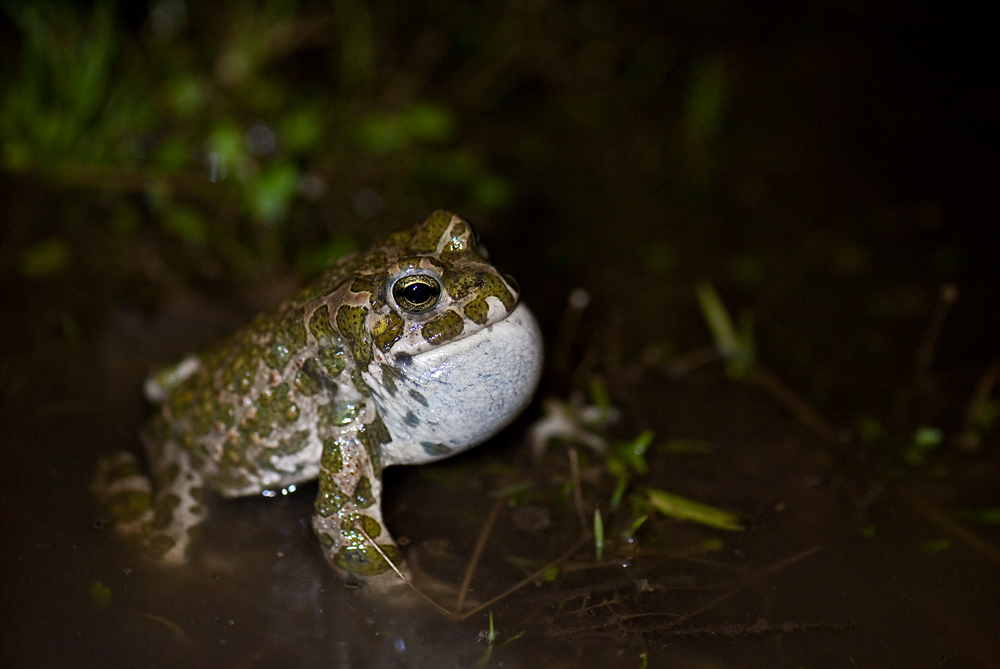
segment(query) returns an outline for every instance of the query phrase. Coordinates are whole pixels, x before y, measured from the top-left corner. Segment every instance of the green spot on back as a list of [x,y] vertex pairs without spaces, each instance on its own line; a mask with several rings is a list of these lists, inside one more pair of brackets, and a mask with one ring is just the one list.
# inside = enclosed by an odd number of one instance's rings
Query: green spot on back
[[291,455],[299,452],[305,449],[309,446],[309,430],[301,430],[296,432],[288,438],[281,440],[276,448],[266,453],[269,455],[275,453],[282,455]]
[[303,348],[306,342],[305,328],[302,322],[301,315],[289,311],[273,314],[259,320],[255,320],[251,326],[251,330],[269,335],[269,341],[265,346],[261,356],[269,367],[276,370],[283,370],[294,354]]
[[388,276],[387,272],[382,272],[377,274],[357,276],[351,284],[351,291],[357,293],[367,292],[372,295],[381,295],[384,291]]
[[336,333],[331,324],[330,315],[328,306],[324,304],[314,311],[309,321],[309,327],[310,331],[319,343],[322,347],[324,338],[328,340],[337,337]]
[[272,388],[267,388],[262,391],[257,402],[258,406],[255,420],[247,422],[248,426],[257,429],[261,437],[265,437],[270,434],[275,425],[285,425],[290,424],[298,418],[298,409],[290,399],[288,383],[282,383]]
[[321,372],[318,360],[314,358],[310,358],[304,362],[302,366],[295,376],[294,381],[295,386],[302,394],[310,397],[319,393],[321,389],[322,372]]
[[367,308],[344,305],[337,310],[337,327],[344,336],[352,342],[354,356],[359,367],[367,367],[372,357],[371,346],[372,342],[365,326],[365,319],[368,312]]
[[414,251],[420,253],[428,253],[436,251],[438,243],[450,224],[454,215],[450,212],[442,210],[437,210],[422,224],[418,228],[412,239],[411,246]]

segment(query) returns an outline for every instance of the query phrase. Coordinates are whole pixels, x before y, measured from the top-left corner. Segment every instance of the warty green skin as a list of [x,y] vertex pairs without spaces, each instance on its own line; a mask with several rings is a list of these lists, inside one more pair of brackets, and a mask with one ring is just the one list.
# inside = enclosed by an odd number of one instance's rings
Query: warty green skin
[[[312,524],[329,562],[344,571],[367,577],[390,569],[382,553],[398,564],[401,556],[381,516],[381,474],[386,465],[428,463],[478,444],[502,428],[526,405],[537,384],[542,360],[541,342],[534,318],[518,300],[517,290],[484,259],[467,221],[441,210],[413,229],[393,234],[368,251],[347,256],[319,280],[273,312],[261,315],[214,351],[188,358],[146,380],[147,396],[162,406],[142,435],[153,476],[144,475],[134,457],[123,453],[100,464],[94,487],[116,517],[118,532],[138,539],[150,553],[167,563],[184,563],[193,531],[207,518],[206,489],[234,497],[270,492],[313,479],[320,480]],[[432,308],[414,312],[399,304],[392,290],[396,280],[414,275],[434,278],[442,294]]]

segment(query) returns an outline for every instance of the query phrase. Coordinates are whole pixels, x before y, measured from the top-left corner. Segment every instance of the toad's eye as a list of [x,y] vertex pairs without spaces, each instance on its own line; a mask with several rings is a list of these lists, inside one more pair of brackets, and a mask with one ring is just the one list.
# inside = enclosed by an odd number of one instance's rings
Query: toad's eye
[[399,307],[410,313],[417,314],[425,312],[435,306],[439,300],[441,293],[441,285],[435,277],[425,274],[415,274],[402,277],[395,282],[392,288],[392,294]]

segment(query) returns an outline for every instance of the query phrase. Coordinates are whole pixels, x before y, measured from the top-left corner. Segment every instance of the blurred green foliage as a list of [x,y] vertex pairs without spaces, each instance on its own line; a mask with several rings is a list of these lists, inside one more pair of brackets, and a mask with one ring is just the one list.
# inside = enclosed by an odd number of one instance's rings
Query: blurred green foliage
[[[348,226],[289,244],[289,219],[295,207],[333,196],[353,203],[353,215],[368,220],[380,214],[388,190],[405,214],[425,208],[413,190],[435,191],[440,199],[426,206],[464,206],[480,212],[503,208],[512,198],[507,179],[490,167],[489,156],[460,141],[462,129],[450,104],[412,87],[404,92],[392,85],[415,76],[405,65],[383,66],[390,40],[362,0],[336,0],[331,7],[303,6],[286,0],[201,6],[176,0],[158,0],[138,27],[123,25],[120,8],[104,0],[87,10],[61,2],[9,3],[4,6],[20,34],[19,66],[0,77],[0,164],[8,171],[35,175],[60,184],[101,190],[126,200],[135,195],[145,204],[146,219],[191,251],[218,257],[229,269],[245,274],[296,254],[295,269],[314,273],[334,257],[353,248]],[[34,279],[66,271],[71,255],[59,232],[21,253],[20,272]],[[117,232],[135,233],[135,225]]]
[[[609,207],[619,214],[608,192],[627,196],[631,170],[650,173],[667,198],[678,173],[693,172],[701,185],[713,171],[715,139],[725,124],[730,74],[721,55],[685,53],[671,32],[683,33],[682,24],[653,25],[659,13],[604,0],[581,3],[442,3],[431,0],[269,0],[196,4],[185,0],[151,0],[147,3],[5,0],[6,67],[0,72],[0,168],[79,196],[89,193],[101,204],[77,217],[25,222],[0,264],[19,271],[31,265],[36,279],[88,268],[95,273],[146,272],[155,280],[192,274],[245,277],[284,267],[311,274],[360,241],[411,223],[435,208],[448,207],[474,219],[502,219],[511,206],[558,210],[566,221]],[[653,272],[670,273],[677,267],[676,250],[659,241],[644,260]],[[553,242],[551,256],[565,261],[589,252],[573,236]],[[68,250],[60,262],[40,263],[34,245],[56,239]],[[631,250],[633,231],[609,229],[609,241]],[[152,255],[156,262],[127,260]]]

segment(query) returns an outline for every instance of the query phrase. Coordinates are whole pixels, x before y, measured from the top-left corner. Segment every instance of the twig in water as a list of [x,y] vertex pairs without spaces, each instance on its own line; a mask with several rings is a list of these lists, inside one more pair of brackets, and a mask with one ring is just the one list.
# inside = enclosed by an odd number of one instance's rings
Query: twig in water
[[956,538],[971,548],[979,552],[998,565],[1000,565],[1000,550],[985,541],[937,509],[932,506],[915,494],[904,492],[904,497],[908,498],[918,512],[932,522],[950,533]]
[[804,400],[769,370],[759,363],[754,363],[749,371],[749,378],[769,394],[790,412],[796,420],[830,443],[841,445],[836,432],[831,424],[827,421]]
[[574,499],[574,503],[581,527],[585,532],[587,528],[586,517],[583,503],[581,482],[580,475],[577,449],[574,447],[570,447],[568,452],[570,463],[570,468]]
[[919,382],[927,373],[932,363],[944,324],[951,306],[958,300],[958,289],[954,284],[946,283],[941,287],[938,305],[920,346],[917,351],[914,363],[914,378]]
[[991,365],[981,377],[966,411],[962,426],[961,432],[957,438],[957,445],[962,449],[969,452],[977,452],[981,445],[978,430],[981,413],[985,404],[989,401],[993,388],[1000,379],[1000,359]]
[[482,528],[469,563],[466,569],[456,603],[456,614],[460,614],[474,573],[480,560],[483,550],[498,516],[506,501],[506,497],[500,496],[495,502]]
[[582,288],[576,288],[570,292],[558,335],[551,369],[553,374],[559,377],[563,377],[568,374],[570,354],[582,313],[590,303],[591,297],[589,292]]
[[415,593],[437,611],[450,619],[454,619],[455,614],[447,609],[443,607],[413,585],[409,578],[405,575],[402,572],[392,560],[370,536],[366,531],[360,521],[356,521],[352,528],[361,533],[368,542],[389,565],[398,577]]
[[465,613],[455,617],[456,620],[463,620],[481,611],[513,593],[532,582],[545,573],[554,566],[564,561],[570,557],[589,541],[590,537],[586,535],[581,539],[562,555],[557,558],[498,595],[477,607]]
[[[778,563],[750,575],[738,586],[713,600],[695,611],[679,616],[668,624],[666,628],[674,627],[711,609],[740,592],[756,581],[780,571],[818,552],[819,546],[812,546]],[[633,614],[621,616],[623,620],[651,615],[652,614]],[[661,615],[675,615],[665,613]]]

